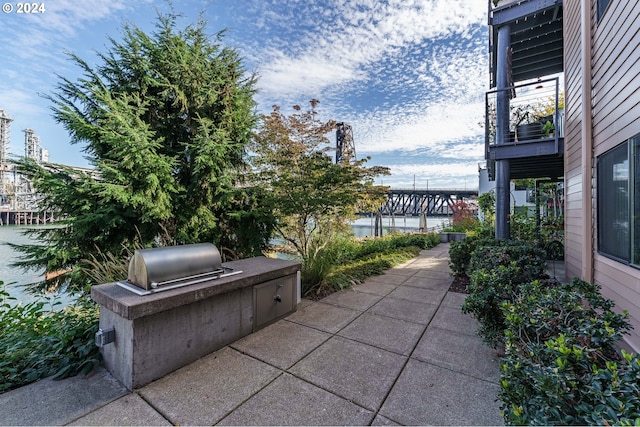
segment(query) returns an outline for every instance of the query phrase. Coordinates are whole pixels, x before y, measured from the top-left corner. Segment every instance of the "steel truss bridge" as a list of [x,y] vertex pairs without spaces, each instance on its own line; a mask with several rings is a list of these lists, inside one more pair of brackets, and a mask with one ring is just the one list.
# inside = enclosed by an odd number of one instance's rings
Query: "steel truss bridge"
[[424,213],[429,216],[443,216],[455,214],[455,204],[461,200],[469,204],[472,210],[477,210],[477,204],[478,190],[444,189],[391,189],[388,194],[388,198],[386,202],[378,211],[380,214],[390,216],[419,216]]

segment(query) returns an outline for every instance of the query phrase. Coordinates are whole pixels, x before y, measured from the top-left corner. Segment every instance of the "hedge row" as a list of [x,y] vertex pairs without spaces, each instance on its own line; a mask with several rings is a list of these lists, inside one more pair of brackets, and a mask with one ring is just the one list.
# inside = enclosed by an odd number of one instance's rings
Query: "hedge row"
[[472,313],[480,322],[479,335],[494,347],[504,345],[505,356],[501,361],[501,409],[506,423],[512,425],[592,425],[597,424],[640,425],[640,358],[622,351],[622,358],[615,350],[615,345],[630,328],[626,315],[613,312],[613,302],[602,297],[599,286],[575,279],[570,283],[561,284],[544,277],[539,259],[545,255],[528,244],[499,242],[494,247],[488,241],[472,250],[466,269],[471,278],[470,293],[463,307],[464,312]]

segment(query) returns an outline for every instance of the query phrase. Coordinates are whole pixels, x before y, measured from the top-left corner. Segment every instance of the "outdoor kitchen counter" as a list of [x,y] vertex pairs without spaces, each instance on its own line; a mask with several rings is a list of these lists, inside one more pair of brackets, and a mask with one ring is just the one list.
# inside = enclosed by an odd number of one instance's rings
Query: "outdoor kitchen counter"
[[166,311],[170,309],[193,303],[216,295],[251,286],[281,277],[293,274],[300,270],[301,263],[293,261],[263,257],[256,257],[223,263],[223,266],[242,273],[210,280],[182,287],[153,293],[148,295],[138,295],[120,286],[116,282],[94,286],[91,290],[91,298],[99,304],[122,317],[131,320]]
[[262,257],[257,257],[226,263],[222,265],[240,273],[143,295],[119,286],[116,282],[95,286],[91,289],[91,296],[100,306],[99,332],[95,335],[106,367],[112,375],[130,390],[143,386],[161,377],[260,329],[273,322],[296,311],[300,296],[299,280],[300,262]]

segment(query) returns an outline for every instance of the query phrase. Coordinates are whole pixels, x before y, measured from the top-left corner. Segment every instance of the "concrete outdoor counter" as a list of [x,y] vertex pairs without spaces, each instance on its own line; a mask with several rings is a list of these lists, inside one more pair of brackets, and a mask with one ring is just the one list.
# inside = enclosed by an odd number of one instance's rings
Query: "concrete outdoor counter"
[[251,286],[281,277],[293,274],[300,270],[300,262],[263,257],[257,257],[228,262],[223,265],[237,271],[243,271],[239,274],[210,280],[192,285],[141,296],[119,286],[115,282],[101,285],[93,286],[91,290],[91,298],[103,307],[126,319],[130,320],[147,316],[181,306],[193,303],[216,295]]
[[114,283],[93,286],[91,296],[100,306],[100,330],[96,336],[106,368],[130,390],[140,387],[231,343],[295,311],[300,297],[299,278],[300,262],[262,257],[258,257],[225,263],[225,266],[241,273],[144,295],[139,295]]

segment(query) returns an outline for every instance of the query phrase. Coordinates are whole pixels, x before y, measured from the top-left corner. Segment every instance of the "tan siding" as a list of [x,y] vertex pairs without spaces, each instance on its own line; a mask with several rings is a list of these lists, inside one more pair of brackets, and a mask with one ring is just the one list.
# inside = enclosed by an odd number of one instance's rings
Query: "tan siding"
[[[593,143],[595,156],[599,155],[623,142],[640,132],[638,125],[640,121],[640,90],[640,63],[637,59],[640,55],[640,3],[624,1],[612,1],[609,9],[597,27],[593,29],[592,73]],[[628,310],[634,330],[625,339],[628,345],[636,351],[640,351],[640,270],[595,253],[594,258],[594,280],[603,287],[602,294],[615,301],[618,310]],[[573,245],[571,238],[567,245]]]
[[[615,116],[610,116],[606,122],[601,121],[593,127],[603,130],[596,135],[594,132],[594,146],[595,154],[598,155],[616,146],[639,133],[638,120],[640,116],[640,91],[634,97],[634,105],[626,105],[631,103],[624,102],[614,107]],[[640,85],[640,79],[632,84]]]
[[[599,69],[606,73],[610,69],[614,70],[621,65],[621,62],[612,63],[601,62],[603,58],[620,58],[621,52],[637,31],[637,27],[633,21],[635,20],[634,11],[635,5],[631,2],[626,2],[614,1],[606,14],[606,19],[602,19],[593,32],[592,65],[594,72]],[[594,80],[594,87],[598,86]]]
[[[581,254],[582,242],[582,177],[580,167],[581,162],[580,139],[580,127],[577,125],[577,130],[568,135],[565,132],[565,145],[569,140],[572,147],[577,147],[576,153],[573,157],[574,161],[570,163],[568,160],[569,154],[565,151],[565,243],[565,266],[567,277],[571,277],[580,276],[582,268],[582,258]],[[567,105],[571,111],[572,108],[568,102]]]
[[[581,118],[582,110],[580,101],[581,91],[581,57],[580,34],[580,0],[564,1],[564,13],[563,18],[565,23],[563,31],[565,58],[565,95],[566,99],[565,116],[565,175],[569,176],[575,169],[578,174],[581,162]],[[577,202],[582,198],[576,198]]]
[[593,69],[593,127],[594,147],[597,155],[616,146],[640,131],[635,124],[640,116],[640,94],[637,90],[640,85],[640,62],[629,58],[640,58],[640,8],[636,2],[618,2],[612,3],[604,18],[594,32],[592,65]]
[[[604,296],[615,301],[617,311],[627,310],[630,316],[629,320],[634,329],[630,333],[625,339],[627,343],[635,352],[640,352],[640,278],[639,271],[632,267],[622,265],[615,261],[596,254],[595,261],[595,268],[596,272],[595,281],[603,287],[602,292]],[[617,286],[611,286],[613,282]]]

